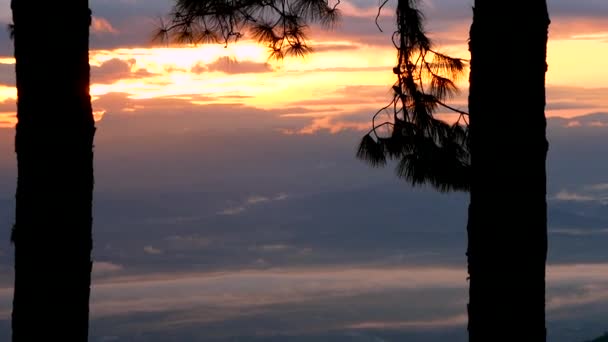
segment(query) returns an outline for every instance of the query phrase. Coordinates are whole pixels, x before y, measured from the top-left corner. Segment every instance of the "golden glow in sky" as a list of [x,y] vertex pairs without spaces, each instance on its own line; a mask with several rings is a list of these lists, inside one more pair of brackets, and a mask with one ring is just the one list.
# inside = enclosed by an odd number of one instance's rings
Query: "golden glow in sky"
[[116,58],[126,61],[135,60],[135,64],[131,66],[131,71],[144,70],[151,74],[146,77],[118,79],[109,84],[97,84],[94,75],[92,79],[92,95],[99,96],[112,92],[128,93],[132,99],[154,98],[164,96],[181,96],[194,95],[214,98],[214,102],[226,102],[221,98],[240,96],[244,104],[265,108],[276,108],[304,101],[319,100],[334,92],[338,88],[351,85],[383,85],[389,89],[392,82],[393,53],[388,49],[366,54],[366,48],[342,42],[331,42],[316,45],[346,46],[351,51],[319,52],[301,59],[290,58],[280,61],[268,60],[268,50],[252,42],[240,42],[226,47],[215,45],[179,48],[133,49],[124,49],[113,51],[94,51],[91,55],[91,65],[103,67],[103,63]]
[[608,78],[608,44],[605,36],[599,34],[590,36],[583,36],[578,39],[557,40],[549,42],[547,61],[549,67],[547,75],[547,83],[583,87],[606,87]]
[[[226,46],[218,45],[154,48],[141,48],[91,51],[92,80],[91,93],[95,100],[111,93],[121,93],[133,100],[171,97],[190,101],[193,106],[214,103],[236,103],[263,109],[279,109],[287,107],[302,107],[307,109],[305,115],[316,117],[334,116],[364,109],[371,112],[387,103],[394,80],[391,70],[395,60],[395,50],[389,45],[372,47],[343,40],[339,41],[324,40],[311,43],[318,51],[304,58],[290,58],[280,61],[268,60],[268,49],[248,40]],[[597,97],[586,95],[587,108],[582,104],[576,108],[563,104],[567,101],[576,102],[580,92],[571,92],[555,98],[549,90],[547,116],[575,116],[608,108],[608,97],[600,90],[608,76],[608,44],[604,43],[606,37],[603,32],[569,39],[550,40],[548,51],[549,70],[547,76],[547,86],[564,86],[580,88],[596,88]],[[15,87],[0,86],[0,101],[7,103],[16,99]],[[462,58],[468,58],[466,43],[459,45],[446,46],[442,49]],[[466,109],[466,75],[459,81],[464,93],[453,101],[454,106]],[[14,126],[14,112],[4,109],[0,115],[0,126]],[[94,103],[97,119],[101,119],[107,108],[101,108]],[[0,63],[9,64],[15,61],[11,58],[1,58]],[[358,87],[358,92],[349,91],[353,87]],[[552,101],[560,105],[552,107]],[[362,93],[361,88],[370,90]]]

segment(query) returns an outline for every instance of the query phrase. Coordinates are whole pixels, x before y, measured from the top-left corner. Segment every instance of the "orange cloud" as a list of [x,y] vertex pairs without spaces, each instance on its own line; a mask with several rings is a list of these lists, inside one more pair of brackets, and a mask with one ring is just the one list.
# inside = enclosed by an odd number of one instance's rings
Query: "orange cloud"
[[384,330],[414,328],[436,328],[458,326],[464,326],[468,320],[468,316],[464,314],[443,318],[424,320],[396,321],[367,321],[349,325],[345,328],[356,329],[379,329]]
[[15,112],[0,112],[0,128],[13,128],[15,125],[17,121]]
[[332,116],[327,116],[325,117],[317,118],[313,119],[312,123],[298,130],[283,130],[283,134],[314,134],[322,131],[326,131],[332,134],[335,134],[347,130],[365,131],[370,129],[370,122],[354,122],[344,121]]
[[102,34],[106,33],[115,34],[119,33],[110,23],[109,21],[101,17],[99,17],[93,16],[91,24],[91,29],[92,33],[97,34]]
[[156,75],[142,68],[135,69],[136,61],[134,58],[124,60],[117,58],[112,58],[112,59],[105,61],[98,66],[94,65],[91,66],[91,83],[96,84],[111,84],[123,80],[136,79],[155,76]]

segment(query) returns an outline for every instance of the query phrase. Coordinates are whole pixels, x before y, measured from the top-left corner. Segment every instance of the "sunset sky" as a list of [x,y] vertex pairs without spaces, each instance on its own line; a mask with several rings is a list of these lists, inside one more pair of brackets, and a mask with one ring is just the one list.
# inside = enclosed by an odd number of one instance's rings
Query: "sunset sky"
[[[374,23],[377,1],[342,1],[342,22],[329,32],[313,26],[309,35],[315,52],[307,57],[270,61],[268,49],[244,38],[236,44],[195,46],[165,45],[150,42],[160,15],[170,12],[171,0],[90,0],[93,17],[90,42],[91,92],[98,129],[95,142],[94,259],[91,341],[225,341],[238,337],[245,341],[465,341],[467,286],[465,253],[466,194],[440,195],[429,189],[412,188],[395,178],[392,168],[372,169],[354,158],[358,140],[370,127],[370,116],[390,101],[396,53],[390,41],[393,25],[393,0],[380,16],[381,33]],[[608,0],[548,0],[551,20],[548,50],[547,97],[548,134],[551,146],[548,159],[550,238],[547,309],[550,341],[583,341],[608,331],[608,157]],[[16,166],[13,148],[16,94],[12,45],[7,34],[0,34],[0,228],[0,340],[9,339],[12,290],[12,250],[8,234],[13,221]],[[438,50],[466,59],[472,0],[424,0],[427,29]],[[516,94],[497,94],[496,106],[513,106],[513,118],[504,118],[517,126],[522,115]],[[467,74],[458,81],[461,91],[449,104],[467,110]],[[0,0],[0,27],[10,23],[10,0]],[[61,115],[60,111],[49,104],[49,115]],[[59,34],[44,39],[62,39]]]

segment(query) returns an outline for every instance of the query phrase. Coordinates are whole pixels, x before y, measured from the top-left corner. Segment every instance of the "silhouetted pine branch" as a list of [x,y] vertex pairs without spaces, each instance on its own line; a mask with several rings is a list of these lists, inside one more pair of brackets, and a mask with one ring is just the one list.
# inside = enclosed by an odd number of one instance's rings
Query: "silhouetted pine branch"
[[226,44],[238,40],[247,33],[270,49],[270,58],[281,59],[287,56],[303,56],[311,52],[312,48],[307,43],[306,32],[310,23],[318,23],[326,27],[332,27],[339,19],[339,10],[337,6],[340,2],[331,3],[327,0],[176,0],[168,20],[161,20],[155,36],[156,40],[196,44],[201,43],[222,42]]
[[[388,159],[398,160],[396,171],[398,176],[415,185],[430,184],[441,192],[456,191],[468,191],[470,163],[467,114],[444,103],[458,92],[455,82],[465,69],[466,65],[464,60],[451,57],[433,50],[431,41],[424,32],[422,13],[416,8],[417,0],[398,0],[397,13],[397,29],[393,35],[392,40],[397,52],[397,65],[392,69],[398,80],[393,86],[393,97],[390,103],[372,117],[372,128],[362,139],[356,156],[375,167],[386,165]],[[440,106],[460,114],[458,121],[451,125],[434,117],[433,114]],[[376,123],[377,116],[392,107],[392,121]],[[388,128],[388,134],[382,134],[377,130],[381,127]],[[388,0],[380,4],[379,11],[387,4]]]

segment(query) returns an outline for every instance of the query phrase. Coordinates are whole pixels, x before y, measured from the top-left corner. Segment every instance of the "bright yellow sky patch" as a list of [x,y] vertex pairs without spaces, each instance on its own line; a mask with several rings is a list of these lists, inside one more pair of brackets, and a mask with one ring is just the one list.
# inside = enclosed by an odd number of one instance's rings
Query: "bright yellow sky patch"
[[4,101],[8,99],[16,99],[17,95],[17,92],[15,87],[11,87],[0,85],[0,102]]
[[608,85],[608,44],[605,39],[555,40],[548,43],[548,55],[547,60],[549,67],[547,75],[547,83],[583,87],[604,87]]

